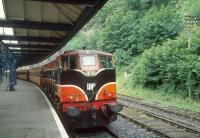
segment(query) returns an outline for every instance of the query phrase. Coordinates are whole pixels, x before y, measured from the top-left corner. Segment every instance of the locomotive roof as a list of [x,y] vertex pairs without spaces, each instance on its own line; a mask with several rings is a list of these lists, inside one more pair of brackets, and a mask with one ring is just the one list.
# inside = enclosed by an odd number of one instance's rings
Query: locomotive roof
[[65,51],[63,55],[66,55],[71,54],[69,55],[74,54],[98,54],[111,56],[113,55],[109,53],[96,50],[72,50],[68,51]]

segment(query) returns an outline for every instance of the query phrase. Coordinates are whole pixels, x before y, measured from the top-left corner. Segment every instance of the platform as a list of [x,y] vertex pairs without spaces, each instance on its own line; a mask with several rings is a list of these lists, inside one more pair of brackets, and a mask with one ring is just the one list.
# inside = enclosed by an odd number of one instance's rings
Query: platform
[[7,91],[6,81],[4,78],[4,82],[0,85],[0,138],[66,138],[68,137],[55,111],[45,97],[39,88],[38,88],[33,84],[29,82],[18,80],[17,81],[16,91]]

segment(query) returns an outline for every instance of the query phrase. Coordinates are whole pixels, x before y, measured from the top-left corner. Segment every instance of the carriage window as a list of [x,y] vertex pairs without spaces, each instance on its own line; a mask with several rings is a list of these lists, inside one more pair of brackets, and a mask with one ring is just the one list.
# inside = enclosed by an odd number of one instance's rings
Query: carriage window
[[82,59],[82,64],[85,66],[92,66],[96,65],[96,57],[94,56],[83,56]]

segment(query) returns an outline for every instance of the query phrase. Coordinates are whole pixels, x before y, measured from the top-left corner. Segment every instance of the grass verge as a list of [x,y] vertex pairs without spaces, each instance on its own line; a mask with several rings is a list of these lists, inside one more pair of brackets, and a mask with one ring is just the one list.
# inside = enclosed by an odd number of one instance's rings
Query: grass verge
[[119,94],[123,94],[126,95],[131,96],[142,99],[149,102],[155,102],[159,103],[163,106],[173,106],[179,108],[200,112],[200,101],[190,100],[179,95],[176,95],[172,93],[167,92],[161,89],[150,89],[138,87],[132,87],[131,83],[131,79],[130,75],[127,75],[127,76],[122,73],[118,73],[117,78],[117,90]]

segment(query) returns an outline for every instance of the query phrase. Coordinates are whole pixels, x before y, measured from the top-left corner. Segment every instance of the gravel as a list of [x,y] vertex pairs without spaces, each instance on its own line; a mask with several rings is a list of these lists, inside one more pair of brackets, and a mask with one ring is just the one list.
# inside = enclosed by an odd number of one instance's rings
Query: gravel
[[174,122],[182,123],[183,124],[187,124],[187,125],[195,130],[199,130],[200,128],[200,122],[197,117],[197,119],[196,119],[189,116],[185,116],[180,113],[176,114],[178,113],[174,113],[170,110],[169,112],[167,108],[163,109],[160,107],[154,106],[156,105],[152,106],[151,106],[152,104],[145,103],[142,101],[136,100],[138,99],[134,100],[130,98],[126,99],[128,100],[124,99],[118,99],[118,102],[129,107],[143,109],[141,110],[147,111],[151,113],[153,113],[157,115],[158,116],[160,116],[170,120]]
[[141,127],[134,123],[120,116],[118,116],[118,120],[114,122],[109,125],[110,130],[111,130],[117,135],[118,135],[119,138],[159,138],[161,137],[155,134],[156,133],[151,132],[146,129]]
[[[114,122],[109,125],[109,129],[114,133],[120,138],[159,138],[161,137],[156,134],[147,130],[148,129],[143,128],[140,126],[132,122],[131,122],[127,119],[120,116],[119,115],[117,121]],[[92,129],[85,129],[72,132],[75,133],[77,137],[78,138],[114,138],[111,135],[102,128],[96,128]]]
[[80,131],[81,130],[77,131],[74,131],[74,133],[75,133],[77,138],[114,138],[102,128],[96,128],[94,129],[84,129]]

